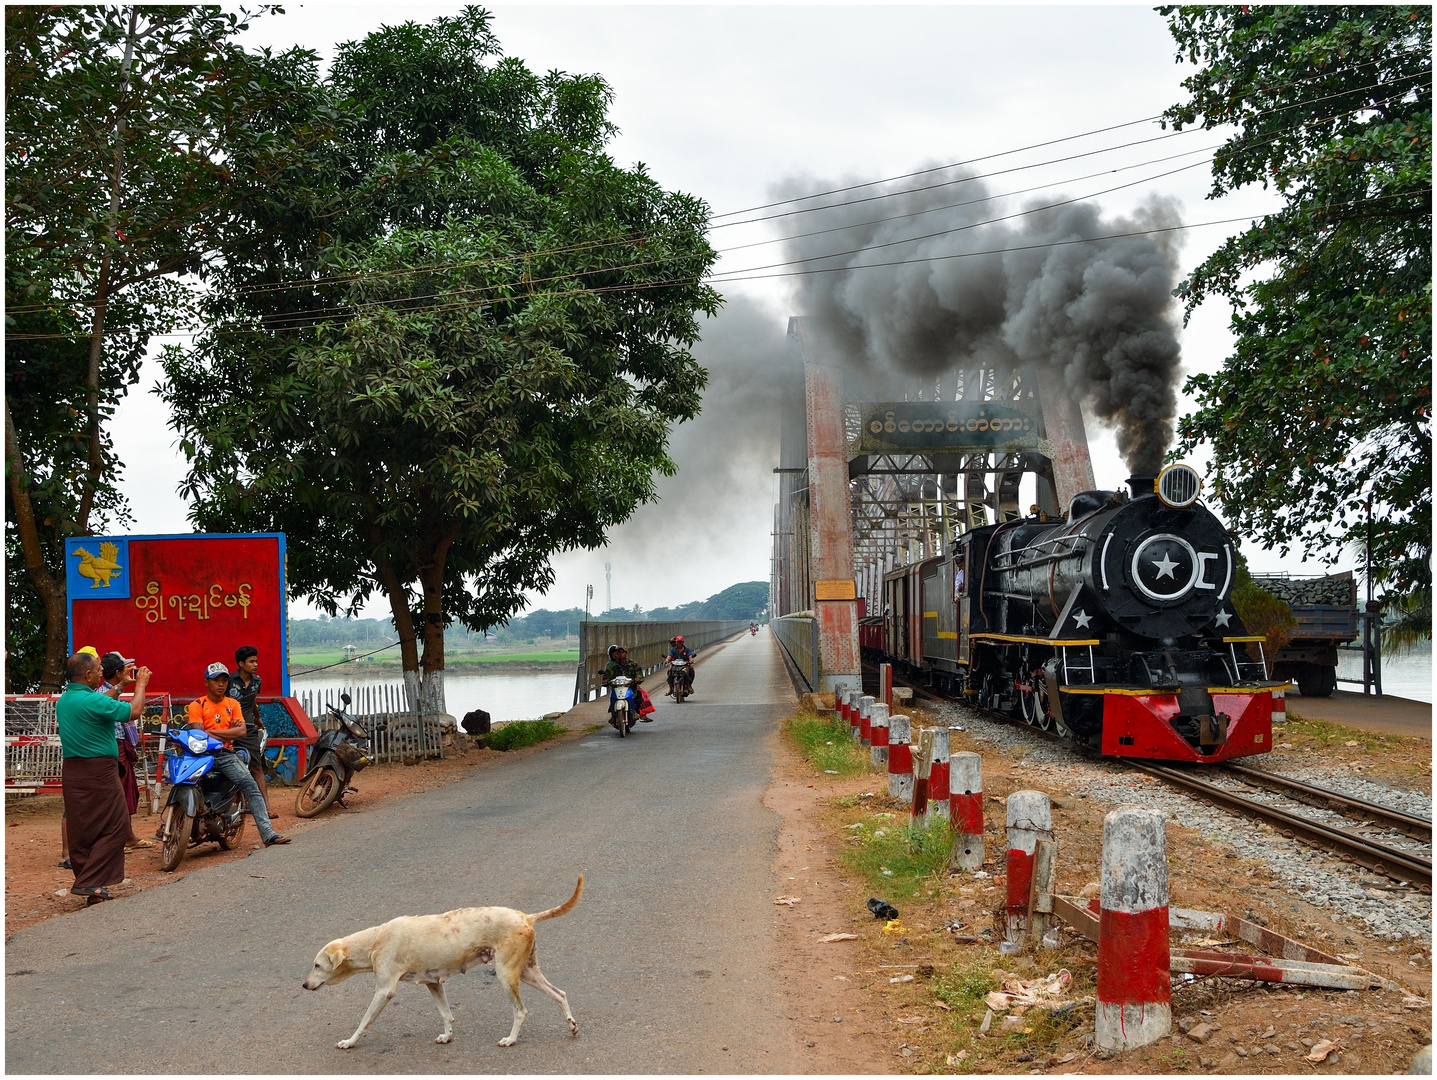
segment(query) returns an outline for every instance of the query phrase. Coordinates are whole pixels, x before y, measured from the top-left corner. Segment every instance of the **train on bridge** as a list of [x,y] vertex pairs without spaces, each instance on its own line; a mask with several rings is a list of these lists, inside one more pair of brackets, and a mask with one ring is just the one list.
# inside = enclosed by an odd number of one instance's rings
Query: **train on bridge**
[[890,661],[910,677],[1112,756],[1206,763],[1267,752],[1271,747],[1273,710],[1282,708],[1287,683],[1271,680],[1261,637],[1247,632],[1231,602],[1237,555],[1222,523],[1199,502],[1200,480],[1193,468],[1175,463],[1155,475],[1130,477],[1127,491],[1085,491],[1072,498],[1066,519],[1035,515],[970,529],[957,537],[943,554],[894,569],[883,577],[882,609],[859,621],[860,645],[866,659]]

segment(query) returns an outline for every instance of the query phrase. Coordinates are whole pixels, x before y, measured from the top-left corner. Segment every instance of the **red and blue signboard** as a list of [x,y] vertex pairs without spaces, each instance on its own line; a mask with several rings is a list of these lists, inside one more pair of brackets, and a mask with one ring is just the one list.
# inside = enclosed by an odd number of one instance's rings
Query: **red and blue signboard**
[[285,538],[283,534],[186,535],[85,537],[66,540],[67,596],[71,652],[88,645],[100,652],[117,651],[153,670],[149,691],[191,699],[204,694],[204,670],[210,662],[220,661],[233,670],[235,649],[247,645],[257,648],[265,689],[289,696],[286,631]]

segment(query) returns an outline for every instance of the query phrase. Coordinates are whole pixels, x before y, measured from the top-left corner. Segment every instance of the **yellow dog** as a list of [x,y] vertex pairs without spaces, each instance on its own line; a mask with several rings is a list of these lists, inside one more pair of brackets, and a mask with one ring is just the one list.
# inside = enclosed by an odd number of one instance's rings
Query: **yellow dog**
[[377,991],[353,1035],[335,1044],[343,1050],[352,1047],[393,997],[401,980],[422,983],[431,991],[446,1026],[435,1042],[443,1044],[452,1040],[453,1017],[443,989],[445,980],[475,965],[493,964],[498,978],[509,992],[513,1009],[513,1025],[508,1037],[499,1040],[498,1046],[514,1045],[527,1014],[520,995],[521,980],[545,992],[559,1004],[574,1036],[578,1026],[570,1010],[566,993],[550,984],[538,967],[534,953],[534,923],[566,914],[576,906],[583,892],[583,878],[580,874],[574,894],[564,904],[532,915],[504,907],[461,908],[438,915],[401,917],[328,943],[317,953],[313,969],[302,985],[312,991],[364,971],[374,971]]

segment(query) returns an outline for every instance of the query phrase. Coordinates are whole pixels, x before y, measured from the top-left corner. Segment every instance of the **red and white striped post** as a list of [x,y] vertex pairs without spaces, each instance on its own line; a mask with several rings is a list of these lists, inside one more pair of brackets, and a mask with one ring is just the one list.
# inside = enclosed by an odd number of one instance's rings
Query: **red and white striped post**
[[1272,691],[1272,723],[1286,723],[1285,690],[1280,689]]
[[1024,790],[1010,794],[1007,800],[1006,921],[1006,941],[1011,951],[1021,946],[1027,936],[1029,923],[1029,906],[1037,842],[1041,839],[1052,841],[1051,810],[1049,796],[1042,791]]
[[930,827],[950,820],[949,778],[950,774],[950,734],[948,728],[941,726],[931,730],[932,745],[927,787],[926,824]]
[[875,700],[872,696],[862,695],[858,698],[859,732],[860,742],[865,746],[871,746],[872,735],[871,726],[872,710]]
[[889,708],[879,702],[873,702],[869,707],[870,751],[872,767],[886,770],[889,756]]
[[843,694],[844,704],[844,717],[850,728],[850,735],[856,740],[859,736],[859,718],[858,705],[861,691],[852,689],[846,689]]
[[1172,1025],[1171,1006],[1168,893],[1164,814],[1156,810],[1124,805],[1104,818],[1097,979],[1096,1042],[1101,1050],[1116,1051],[1147,1045],[1170,1033]]
[[839,685],[834,688],[834,709],[838,716],[846,720],[847,717],[845,709],[847,690],[845,686]]
[[981,869],[985,857],[984,842],[985,820],[983,811],[982,764],[980,755],[973,752],[961,752],[951,755],[949,782],[949,815],[955,833],[950,865],[971,872]]
[[891,663],[881,663],[879,669],[879,689],[878,700],[884,703],[891,710],[893,706],[893,671]]
[[911,804],[914,797],[913,757],[911,750],[911,725],[910,716],[899,714],[888,718],[888,751],[887,756],[889,797]]

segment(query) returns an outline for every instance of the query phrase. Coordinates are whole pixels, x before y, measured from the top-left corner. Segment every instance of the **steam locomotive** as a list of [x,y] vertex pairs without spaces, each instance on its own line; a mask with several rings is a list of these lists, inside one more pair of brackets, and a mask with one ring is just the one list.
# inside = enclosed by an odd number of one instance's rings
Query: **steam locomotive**
[[1209,763],[1270,750],[1274,709],[1282,709],[1286,683],[1270,681],[1261,637],[1247,633],[1230,600],[1236,557],[1225,527],[1199,502],[1200,480],[1194,469],[1177,463],[1157,474],[1131,477],[1127,492],[1091,491],[1073,497],[1065,521],[1035,516],[969,530],[943,555],[899,568],[885,576],[882,614],[861,621],[859,641],[868,659],[888,659],[911,676],[1112,756]]

